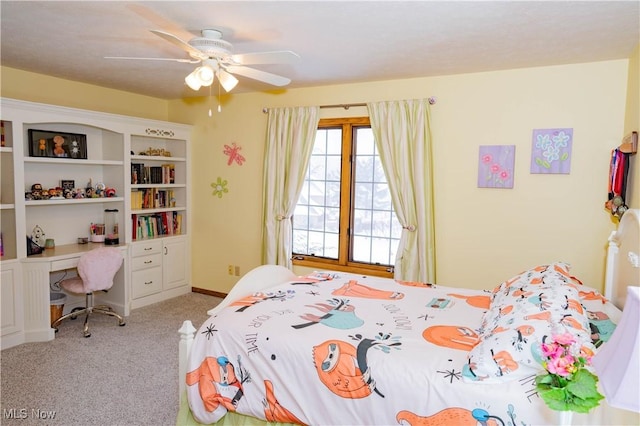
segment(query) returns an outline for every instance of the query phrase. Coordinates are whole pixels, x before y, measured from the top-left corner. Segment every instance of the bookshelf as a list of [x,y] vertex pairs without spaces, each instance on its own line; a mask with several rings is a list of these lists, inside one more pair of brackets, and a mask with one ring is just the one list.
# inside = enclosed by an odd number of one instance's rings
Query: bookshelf
[[[1,278],[2,348],[28,341],[50,340],[53,335],[48,322],[49,308],[50,272],[75,268],[76,256],[88,247],[78,244],[78,240],[89,235],[91,224],[105,223],[105,210],[115,211],[120,245],[126,256],[119,280],[103,299],[126,316],[135,308],[190,292],[190,246],[189,223],[190,211],[189,140],[192,126],[181,124],[10,99],[0,97],[3,144],[0,148],[0,230],[2,234]],[[36,225],[44,229],[47,239],[54,239],[56,248],[37,255],[27,254],[27,241]],[[54,137],[65,134],[66,155],[59,151]],[[155,255],[152,275],[142,268],[151,252]],[[135,163],[142,165],[140,180],[131,180]],[[60,247],[69,249],[70,253],[60,257],[50,255]],[[137,235],[138,219],[145,224],[148,232]],[[146,195],[150,203],[143,205],[135,201],[139,194]],[[74,303],[73,296],[65,308]]]
[[132,135],[130,160],[130,211],[128,229],[133,248],[132,266],[133,306],[137,307],[156,302],[177,294],[189,278],[187,237],[188,233],[189,195],[189,146],[187,137],[179,135],[175,130],[165,128],[154,131],[150,129],[144,134]]

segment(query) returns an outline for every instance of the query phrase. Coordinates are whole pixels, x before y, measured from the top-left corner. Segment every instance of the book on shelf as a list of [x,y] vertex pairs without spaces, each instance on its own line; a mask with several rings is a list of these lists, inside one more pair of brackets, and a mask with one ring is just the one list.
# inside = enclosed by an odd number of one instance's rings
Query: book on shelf
[[180,235],[182,230],[182,214],[175,212],[161,212],[161,213],[142,215],[132,215],[132,234],[133,240],[152,238],[170,235]]
[[144,165],[141,163],[132,163],[131,166],[131,184],[139,184],[144,183],[143,180],[144,176],[143,175],[143,171]]
[[131,191],[131,205],[133,210],[161,208],[175,207],[174,191],[169,189],[145,188]]

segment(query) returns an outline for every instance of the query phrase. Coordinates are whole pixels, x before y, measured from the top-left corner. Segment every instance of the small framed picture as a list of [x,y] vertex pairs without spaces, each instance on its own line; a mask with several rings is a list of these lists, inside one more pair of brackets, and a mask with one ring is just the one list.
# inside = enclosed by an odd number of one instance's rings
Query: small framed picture
[[75,181],[73,180],[61,180],[61,185],[60,185],[63,190],[67,189],[69,190],[73,190],[75,187]]
[[87,159],[87,146],[86,135],[73,133],[59,132],[43,130],[29,129],[28,133],[29,137],[29,156],[34,157],[66,158],[70,159]]

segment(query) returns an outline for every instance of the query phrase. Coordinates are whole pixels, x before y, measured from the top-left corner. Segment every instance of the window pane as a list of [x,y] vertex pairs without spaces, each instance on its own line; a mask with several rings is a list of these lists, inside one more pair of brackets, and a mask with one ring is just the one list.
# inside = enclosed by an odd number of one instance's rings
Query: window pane
[[357,262],[365,262],[369,263],[371,258],[370,253],[370,247],[371,239],[368,237],[358,236],[354,236],[353,241],[353,260]]
[[375,144],[373,134],[373,132],[370,127],[360,127],[356,128],[355,137],[357,142],[356,151],[356,155],[374,155],[375,151]]
[[308,206],[298,204],[295,209],[293,219],[293,229],[299,229],[304,230],[308,229],[309,218],[308,217]]
[[383,167],[382,168],[382,163],[379,156],[375,156],[374,175],[374,181],[377,182],[383,183],[387,183],[386,175],[385,175]]
[[338,207],[339,209],[340,203],[340,181],[336,182],[328,182],[326,186],[325,200],[327,207]]
[[328,132],[325,130],[317,130],[316,137],[314,142],[314,146],[312,151],[312,155],[324,155],[327,150],[327,144]]
[[373,156],[364,156],[356,155],[356,175],[355,182],[374,182],[374,172],[375,162]]
[[327,139],[327,146],[326,153],[329,155],[341,155],[342,145],[342,129],[327,129],[325,130],[319,130],[319,132],[325,132]]
[[391,218],[392,214],[388,211],[372,211],[372,235],[375,236],[390,238],[391,234]]
[[322,256],[324,249],[323,250],[324,244],[324,233],[320,232],[314,232],[312,231],[308,233],[309,237],[309,243],[308,254],[313,255]]
[[340,181],[341,173],[341,157],[339,156],[332,155],[326,157],[326,180],[333,181]]
[[359,209],[371,209],[373,204],[373,185],[369,183],[356,183],[354,187],[354,208]]
[[293,253],[304,254],[308,254],[308,233],[303,231],[295,232],[294,231],[294,235],[292,251]]
[[320,206],[324,205],[324,195],[326,190],[326,186],[324,181],[310,181],[309,184],[310,185],[309,192],[309,198],[308,203],[309,205]]
[[353,228],[353,235],[371,235],[371,211],[369,210],[355,209],[353,219],[354,219]]
[[392,204],[390,192],[387,184],[381,184],[380,183],[372,185],[374,192],[372,207],[373,209],[382,210],[392,211]]
[[372,241],[372,253],[371,262],[386,265],[394,264],[390,262],[389,255],[390,240],[386,239],[378,238],[374,238]]
[[326,208],[325,225],[325,231],[334,233],[339,234],[339,222],[340,212],[339,208]]
[[339,233],[325,233],[325,238],[324,257],[335,259],[338,259],[339,252],[338,248],[339,248]]
[[326,157],[324,156],[312,155],[309,161],[309,168],[310,174],[309,178],[312,180],[325,180],[326,172]]

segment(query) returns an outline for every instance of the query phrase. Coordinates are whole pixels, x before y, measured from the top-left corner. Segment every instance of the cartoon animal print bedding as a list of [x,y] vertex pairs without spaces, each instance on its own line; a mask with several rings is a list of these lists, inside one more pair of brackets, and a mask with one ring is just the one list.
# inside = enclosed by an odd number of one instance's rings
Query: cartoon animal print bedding
[[[229,410],[271,421],[305,424],[355,425],[394,424],[429,425],[494,425],[553,424],[555,416],[535,393],[534,373],[506,383],[468,383],[462,379],[469,352],[478,343],[483,314],[488,311],[493,292],[448,287],[349,274],[316,273],[235,301],[205,322],[199,330],[191,350],[186,380],[189,405],[195,419],[204,424],[214,423]],[[519,336],[514,335],[513,345],[517,345]]]

